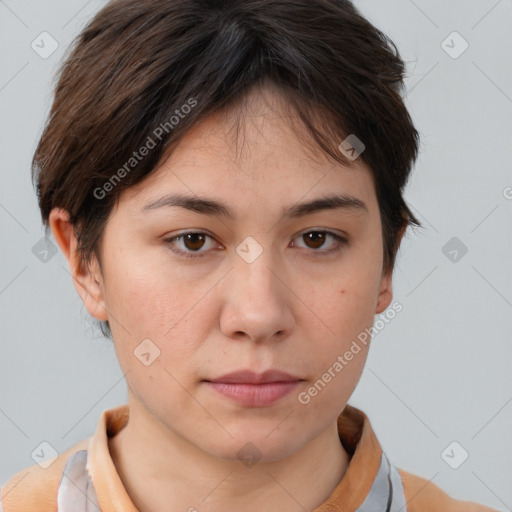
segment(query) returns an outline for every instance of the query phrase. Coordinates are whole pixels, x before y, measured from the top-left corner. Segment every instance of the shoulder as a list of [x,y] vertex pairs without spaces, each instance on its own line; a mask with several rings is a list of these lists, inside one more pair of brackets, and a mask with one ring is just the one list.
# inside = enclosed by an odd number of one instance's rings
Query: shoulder
[[45,468],[37,464],[26,468],[13,475],[0,489],[0,512],[32,512],[36,510],[40,512],[54,512],[57,508],[57,497],[65,466],[70,457],[77,452],[88,449],[90,437],[81,441],[62,453],[53,461],[49,467]]
[[458,500],[450,496],[435,484],[426,479],[398,469],[403,484],[405,497],[407,505],[407,512],[438,512],[441,510],[444,512],[497,512],[497,510],[472,502]]

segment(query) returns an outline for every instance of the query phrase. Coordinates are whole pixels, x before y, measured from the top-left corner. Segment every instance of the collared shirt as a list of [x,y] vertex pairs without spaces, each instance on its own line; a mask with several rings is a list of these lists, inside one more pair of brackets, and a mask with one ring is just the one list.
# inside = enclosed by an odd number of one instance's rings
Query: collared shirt
[[[0,489],[0,512],[137,512],[120,478],[109,451],[108,439],[116,434],[127,424],[129,416],[129,406],[125,404],[102,412],[94,435],[78,443],[57,457],[48,468],[37,464],[17,473]],[[498,512],[493,509],[471,502],[455,500],[433,483],[394,467],[382,449],[366,415],[355,407],[347,405],[337,419],[339,438],[350,458],[349,464],[342,478],[326,501],[317,507],[313,512]]]

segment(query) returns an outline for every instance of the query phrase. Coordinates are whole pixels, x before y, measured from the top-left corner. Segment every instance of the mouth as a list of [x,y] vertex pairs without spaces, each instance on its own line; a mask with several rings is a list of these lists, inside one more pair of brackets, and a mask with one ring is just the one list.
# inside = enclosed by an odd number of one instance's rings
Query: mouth
[[250,407],[266,407],[271,405],[283,398],[296,388],[302,381],[275,382],[255,384],[211,382],[206,381],[206,384],[218,393],[227,398],[243,406]]
[[204,381],[208,386],[221,395],[240,405],[248,407],[266,407],[271,405],[283,398],[296,388],[304,379],[279,370],[268,370],[262,373],[257,374],[249,370],[242,370],[227,374],[217,378]]
[[303,380],[299,377],[283,371],[274,369],[270,369],[261,373],[256,373],[250,370],[241,370],[229,373],[217,378],[209,379],[206,381],[209,382],[231,384],[262,384],[288,382],[297,382]]

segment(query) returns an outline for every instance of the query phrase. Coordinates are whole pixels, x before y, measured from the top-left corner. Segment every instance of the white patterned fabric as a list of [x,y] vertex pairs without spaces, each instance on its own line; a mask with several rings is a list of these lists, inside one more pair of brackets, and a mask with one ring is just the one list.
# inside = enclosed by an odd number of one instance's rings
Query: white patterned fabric
[[87,463],[87,450],[81,450],[72,455],[66,463],[58,492],[57,505],[57,512],[98,512],[101,510],[98,504],[96,493],[89,474],[86,467]]
[[395,467],[391,465],[386,454],[382,452],[381,460],[378,472],[370,490],[362,505],[358,508],[356,512],[374,512],[378,511],[387,512],[407,512],[404,490],[400,475]]

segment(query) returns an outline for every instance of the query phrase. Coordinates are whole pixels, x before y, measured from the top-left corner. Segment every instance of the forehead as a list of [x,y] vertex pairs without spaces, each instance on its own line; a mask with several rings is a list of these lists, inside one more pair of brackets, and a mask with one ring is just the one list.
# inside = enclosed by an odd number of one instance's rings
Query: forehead
[[305,128],[280,94],[272,89],[262,88],[252,90],[243,100],[211,115],[188,131],[178,145],[145,180],[123,192],[121,202],[130,204],[133,211],[138,210],[166,193],[175,192],[206,197],[213,197],[233,202],[240,198],[259,199],[258,204],[265,208],[271,204],[282,204],[334,193],[355,196],[368,205],[369,211],[376,207],[373,178],[370,171],[360,158],[354,161],[349,166],[343,165],[325,154],[312,140]]

